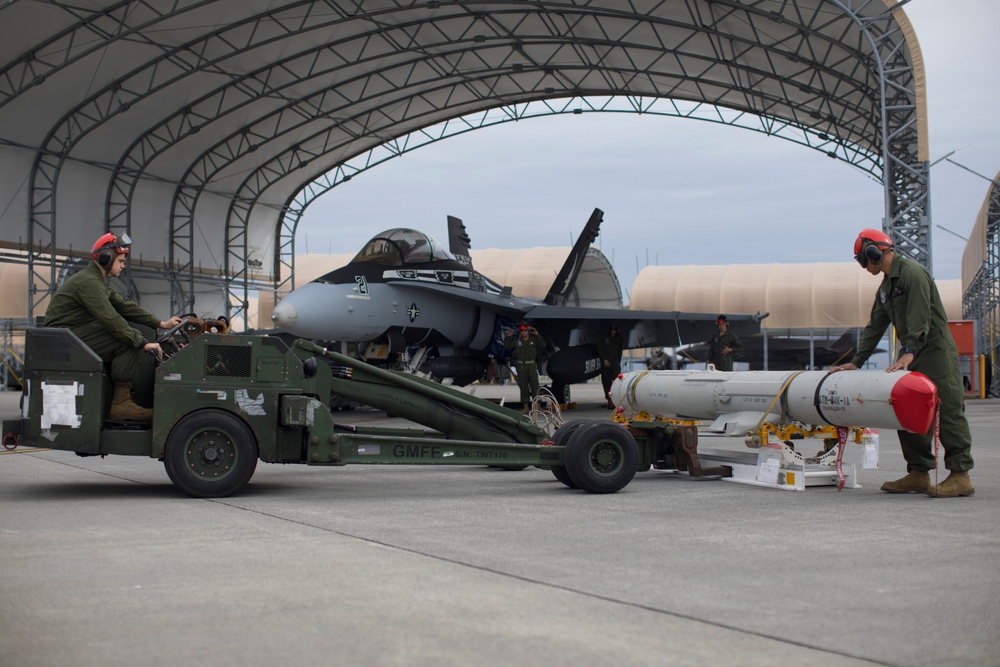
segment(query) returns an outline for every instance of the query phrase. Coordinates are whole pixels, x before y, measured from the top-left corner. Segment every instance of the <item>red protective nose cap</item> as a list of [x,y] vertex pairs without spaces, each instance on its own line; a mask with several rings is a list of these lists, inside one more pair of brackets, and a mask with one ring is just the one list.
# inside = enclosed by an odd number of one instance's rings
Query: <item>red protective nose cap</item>
[[929,431],[934,420],[936,407],[938,402],[936,385],[926,376],[918,372],[910,372],[898,381],[892,389],[890,399],[894,412],[901,426],[906,430],[913,433],[924,434]]

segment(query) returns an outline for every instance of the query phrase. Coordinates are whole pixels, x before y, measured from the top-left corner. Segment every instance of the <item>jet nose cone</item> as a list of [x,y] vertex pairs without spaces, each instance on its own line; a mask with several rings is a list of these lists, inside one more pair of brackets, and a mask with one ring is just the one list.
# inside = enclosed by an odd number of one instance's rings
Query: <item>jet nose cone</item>
[[294,328],[298,320],[298,313],[296,308],[287,300],[283,300],[275,306],[271,316],[272,322],[279,328],[289,331]]

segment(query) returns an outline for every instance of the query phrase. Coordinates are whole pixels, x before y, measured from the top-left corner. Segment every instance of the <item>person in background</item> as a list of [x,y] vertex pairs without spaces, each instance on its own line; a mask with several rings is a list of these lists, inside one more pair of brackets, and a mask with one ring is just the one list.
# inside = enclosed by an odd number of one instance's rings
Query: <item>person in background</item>
[[508,332],[504,345],[505,350],[513,352],[522,407],[522,413],[527,413],[530,408],[531,401],[539,392],[539,378],[537,366],[537,360],[538,352],[545,347],[545,342],[536,329],[523,322],[518,327],[518,335],[513,337],[513,332]]
[[609,409],[614,409],[614,404],[609,396],[612,383],[621,372],[621,359],[623,351],[623,339],[616,324],[611,324],[607,332],[599,341],[597,347],[601,365],[601,378],[606,404]]
[[131,326],[129,322],[149,327],[167,329],[180,324],[181,318],[174,316],[163,322],[130,300],[124,298],[108,284],[109,277],[118,277],[123,271],[132,241],[127,234],[106,233],[95,242],[92,249],[92,261],[87,267],[66,279],[50,300],[45,315],[45,326],[67,328],[72,331],[105,362],[110,362],[110,378],[115,388],[108,418],[112,420],[148,422],[152,420],[152,411],[135,403],[131,392],[138,370],[141,351],[151,352],[162,359],[162,351],[158,343],[147,340],[141,332]]
[[856,370],[867,361],[890,324],[894,325],[901,347],[895,361],[886,371],[912,370],[921,372],[936,384],[940,403],[940,440],[945,452],[944,463],[950,474],[941,484],[931,485],[929,471],[936,468],[933,446],[934,426],[925,434],[897,431],[902,451],[907,467],[907,474],[900,479],[883,484],[881,490],[888,493],[926,493],[933,497],[971,496],[975,493],[968,472],[973,467],[971,433],[965,414],[963,383],[958,350],[949,330],[945,310],[935,283],[926,268],[910,258],[895,255],[892,240],[880,230],[864,229],[857,238],[854,246],[855,260],[872,275],[883,275],[872,309],[870,319],[861,336],[856,354],[850,362],[831,368],[830,372]]
[[726,315],[719,315],[717,319],[718,331],[709,342],[709,363],[714,364],[716,370],[725,371],[732,371],[735,354],[743,349],[742,343],[737,335],[728,330],[728,321]]

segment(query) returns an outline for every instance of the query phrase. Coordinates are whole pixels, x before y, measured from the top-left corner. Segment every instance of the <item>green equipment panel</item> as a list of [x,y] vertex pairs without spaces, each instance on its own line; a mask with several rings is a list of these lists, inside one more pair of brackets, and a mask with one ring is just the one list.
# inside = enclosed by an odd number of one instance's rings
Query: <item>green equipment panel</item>
[[24,392],[28,415],[22,424],[22,437],[28,440],[48,443],[54,448],[94,454],[99,453],[102,426],[109,389],[102,360],[92,351],[70,330],[54,328],[28,328],[26,332],[25,379]]

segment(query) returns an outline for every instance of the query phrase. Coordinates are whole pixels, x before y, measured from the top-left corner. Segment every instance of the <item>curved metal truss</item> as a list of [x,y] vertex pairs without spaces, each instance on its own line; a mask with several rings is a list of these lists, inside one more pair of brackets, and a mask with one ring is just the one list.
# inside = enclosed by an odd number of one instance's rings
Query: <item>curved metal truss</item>
[[[398,0],[364,3],[349,0],[241,1],[134,0],[90,3],[93,10],[54,1],[30,10],[52,13],[50,24],[63,26],[0,67],[0,119],[7,113],[26,129],[16,144],[34,151],[25,206],[31,280],[29,314],[56,287],[57,219],[71,217],[56,206],[66,166],[86,164],[106,176],[104,203],[107,228],[119,231],[169,217],[169,265],[164,272],[175,312],[190,310],[196,269],[198,210],[208,195],[229,201],[224,220],[222,276],[237,312],[244,309],[251,286],[277,288],[292,269],[295,225],[304,208],[322,192],[363,170],[422,145],[491,124],[560,113],[633,112],[695,118],[742,127],[813,147],[867,172],[885,185],[885,223],[899,250],[930,267],[929,183],[921,121],[919,52],[908,39],[908,22],[891,0],[684,0],[643,4],[608,0],[417,2]],[[32,96],[55,85],[71,101],[55,122],[32,124],[27,117]],[[171,188],[169,215],[141,201],[137,192],[151,181]],[[262,236],[270,237],[273,257],[251,257],[248,239]],[[16,3],[0,10],[8,18],[27,6]]]
[[[930,208],[929,163],[920,140],[921,132],[925,133],[914,92],[917,86],[917,77],[923,75],[913,65],[912,54],[907,51],[902,26],[889,8],[872,16],[864,16],[860,10],[872,6],[870,2],[841,2],[832,0],[851,16],[872,48],[872,61],[878,71],[881,144],[884,163],[883,177],[886,217],[883,221],[883,228],[894,241],[896,251],[913,258],[932,271]],[[904,0],[894,6],[906,4],[909,0]]]
[[[277,246],[276,263],[279,267],[275,287],[280,291],[294,288],[294,243],[297,226],[306,209],[317,199],[342,183],[350,181],[354,176],[416,149],[472,131],[495,125],[563,114],[628,113],[681,118],[732,126],[787,140],[822,152],[831,158],[846,162],[880,180],[881,170],[881,156],[837,141],[828,135],[813,128],[796,125],[784,120],[755,115],[710,104],[669,99],[623,96],[619,97],[579,97],[535,101],[478,112],[421,129],[373,148],[338,165],[305,185],[284,208]],[[246,295],[238,295],[237,301]]]
[[[981,265],[963,295],[963,317],[978,322],[978,351],[988,356],[993,369],[992,380],[989,389],[993,395],[1000,395],[1000,380],[996,372],[996,363],[1000,354],[1000,182],[994,180],[991,185],[985,207],[985,218],[982,230],[984,235],[983,260]],[[980,226],[977,221],[975,233],[980,233]]]

